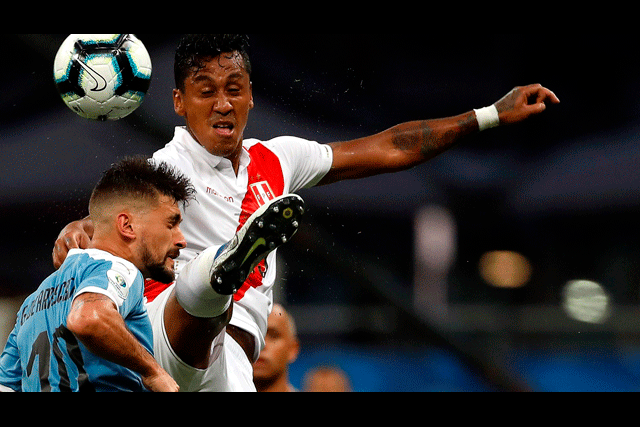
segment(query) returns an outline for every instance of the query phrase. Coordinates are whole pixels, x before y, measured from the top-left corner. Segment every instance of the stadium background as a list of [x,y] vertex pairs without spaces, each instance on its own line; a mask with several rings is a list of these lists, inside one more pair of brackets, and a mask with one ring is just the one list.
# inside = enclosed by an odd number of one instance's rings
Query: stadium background
[[[615,35],[577,34],[544,39],[511,34],[495,34],[481,47],[465,37],[404,34],[252,34],[255,107],[245,136],[267,139],[286,133],[327,143],[379,132],[401,122],[450,116],[492,104],[516,85],[541,83],[555,91],[563,103],[524,125],[487,132],[413,171],[301,192],[310,207],[306,223],[297,238],[283,250],[277,297],[297,319],[303,354],[292,368],[292,382],[299,387],[305,371],[319,364],[339,365],[351,378],[355,391],[638,391],[640,383],[640,231],[636,223],[640,204],[640,101],[640,64],[634,44]],[[137,34],[150,51],[155,71],[145,104],[133,116],[115,123],[92,123],[79,118],[63,105],[52,82],[53,57],[66,34],[6,34],[0,82],[0,210],[4,225],[0,253],[0,345],[12,326],[16,305],[52,271],[50,251],[59,230],[70,221],[85,215],[88,197],[101,172],[122,155],[154,152],[168,142],[181,119],[172,112],[173,54],[179,34]],[[600,284],[571,299],[580,317],[565,308],[567,282],[585,280]]]

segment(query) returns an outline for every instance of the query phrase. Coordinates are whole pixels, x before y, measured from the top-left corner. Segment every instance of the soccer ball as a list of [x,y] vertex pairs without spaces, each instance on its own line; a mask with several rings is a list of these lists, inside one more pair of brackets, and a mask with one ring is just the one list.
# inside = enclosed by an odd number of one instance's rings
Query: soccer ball
[[64,102],[69,108],[82,117],[101,121],[121,119],[133,113],[142,103],[151,83],[152,66],[150,57],[143,43],[132,34],[72,34],[64,42],[57,53],[54,64],[54,75],[55,83]]

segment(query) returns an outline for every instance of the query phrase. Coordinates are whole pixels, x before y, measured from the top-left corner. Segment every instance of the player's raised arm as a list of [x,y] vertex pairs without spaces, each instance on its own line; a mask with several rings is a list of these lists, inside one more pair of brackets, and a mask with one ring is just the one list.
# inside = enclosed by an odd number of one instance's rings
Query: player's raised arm
[[379,174],[406,170],[430,160],[453,147],[467,136],[501,125],[516,124],[545,111],[548,103],[556,104],[560,102],[555,93],[538,84],[516,88],[499,101],[490,107],[469,112],[459,116],[440,119],[404,123],[379,134],[351,141],[332,144],[334,159],[333,167],[321,183],[323,185],[343,180],[363,178]]

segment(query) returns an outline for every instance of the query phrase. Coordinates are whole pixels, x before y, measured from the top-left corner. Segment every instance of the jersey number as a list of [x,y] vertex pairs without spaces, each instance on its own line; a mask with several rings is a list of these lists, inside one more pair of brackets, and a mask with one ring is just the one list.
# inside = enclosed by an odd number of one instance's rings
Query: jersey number
[[40,377],[41,391],[46,393],[52,390],[49,382],[50,360],[52,352],[58,366],[58,372],[60,379],[59,387],[61,392],[70,392],[72,391],[67,367],[64,360],[64,356],[59,345],[59,340],[64,340],[66,344],[66,348],[69,358],[76,366],[78,373],[77,383],[80,392],[90,392],[94,391],[84,367],[83,357],[76,338],[66,327],[60,326],[55,332],[53,336],[53,343],[50,342],[47,331],[42,332],[38,337],[34,343],[27,367],[27,376],[31,376],[36,357],[38,357],[38,369]]

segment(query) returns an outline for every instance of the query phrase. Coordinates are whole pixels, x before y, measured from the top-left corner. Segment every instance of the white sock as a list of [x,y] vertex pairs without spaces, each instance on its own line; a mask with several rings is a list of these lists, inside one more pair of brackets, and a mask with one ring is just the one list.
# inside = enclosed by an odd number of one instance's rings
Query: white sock
[[211,280],[210,272],[219,248],[210,248],[191,261],[183,268],[176,281],[176,296],[179,303],[186,312],[195,317],[208,319],[218,317],[225,313],[230,307],[234,296],[227,296],[221,295],[215,292],[210,284]]

